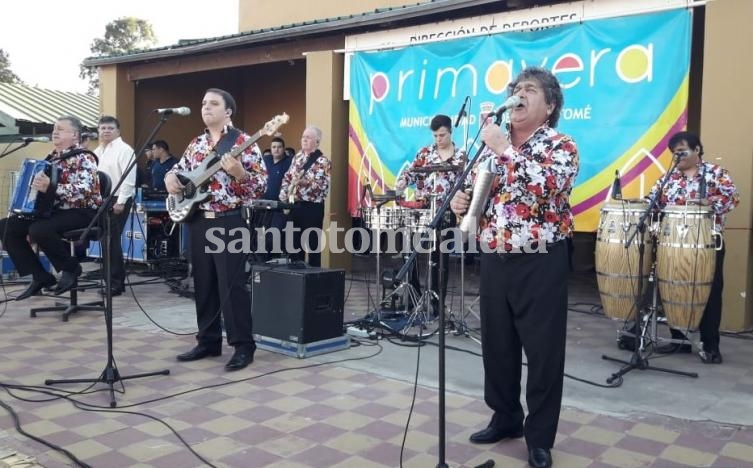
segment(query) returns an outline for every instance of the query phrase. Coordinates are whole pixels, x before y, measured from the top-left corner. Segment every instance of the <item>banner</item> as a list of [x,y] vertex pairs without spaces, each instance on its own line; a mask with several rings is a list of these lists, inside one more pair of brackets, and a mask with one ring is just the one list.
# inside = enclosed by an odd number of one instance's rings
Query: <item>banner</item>
[[510,33],[417,45],[395,50],[354,53],[350,60],[349,207],[353,215],[357,215],[366,183],[376,194],[391,189],[399,172],[410,163],[420,147],[433,142],[429,122],[434,115],[445,114],[455,119],[466,96],[471,97],[468,115],[452,133],[455,145],[466,146],[470,157],[475,154],[480,142],[471,145],[485,115],[498,107],[507,98],[507,85],[525,66],[541,66],[551,70],[560,80],[565,102],[557,128],[575,138],[580,152],[580,170],[571,199],[577,231],[593,231],[597,228],[601,204],[607,197],[617,169],[620,173],[623,193],[626,198],[642,197],[668,166],[671,158],[666,147],[668,137],[686,126],[692,13],[688,10],[595,20],[535,31]]

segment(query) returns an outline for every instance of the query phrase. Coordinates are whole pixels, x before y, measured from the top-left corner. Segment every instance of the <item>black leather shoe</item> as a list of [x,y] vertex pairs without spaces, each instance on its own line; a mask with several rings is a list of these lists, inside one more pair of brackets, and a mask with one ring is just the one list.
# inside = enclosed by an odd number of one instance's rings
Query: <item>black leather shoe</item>
[[[113,287],[111,291],[111,296],[114,297],[122,295],[125,291],[125,288],[121,287]],[[99,294],[104,297],[106,296],[107,292],[106,288],[102,288],[101,290],[100,288]]]
[[482,444],[495,443],[508,438],[519,438],[523,436],[523,427],[518,427],[513,429],[497,427],[492,421],[486,428],[471,435],[469,439],[471,443]]
[[56,287],[53,292],[54,295],[60,295],[68,291],[76,284],[77,278],[82,274],[82,270],[79,264],[74,272],[63,271],[58,282]]
[[242,369],[246,367],[253,362],[254,356],[255,348],[241,347],[236,347],[235,353],[225,366],[226,371],[234,371]]
[[534,468],[548,468],[552,467],[552,459],[550,449],[540,448],[529,449],[528,465]]
[[723,360],[722,356],[719,350],[712,350],[710,351],[702,351],[699,355],[703,363],[708,364],[722,364]]
[[687,353],[692,353],[692,347],[690,344],[670,343],[669,344],[663,345],[656,348],[656,352],[660,354]]
[[19,301],[35,295],[39,293],[43,288],[49,288],[56,284],[55,278],[51,276],[48,280],[42,281],[32,280],[27,289],[17,296],[15,300]]
[[176,358],[179,361],[185,361],[183,362],[199,360],[208,357],[216,357],[221,355],[222,351],[221,347],[212,347],[202,344],[198,344],[191,350],[185,353],[177,355]]

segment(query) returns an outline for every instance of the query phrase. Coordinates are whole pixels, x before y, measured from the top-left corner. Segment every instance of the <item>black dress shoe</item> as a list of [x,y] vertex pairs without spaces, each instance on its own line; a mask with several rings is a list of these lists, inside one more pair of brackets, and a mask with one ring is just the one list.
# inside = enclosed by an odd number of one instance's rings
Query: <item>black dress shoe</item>
[[[125,291],[125,288],[121,287],[115,287],[111,289],[111,296],[114,297],[122,295]],[[107,293],[107,289],[106,288],[102,288],[99,292],[101,296],[105,297]]]
[[656,348],[656,352],[660,354],[686,353],[692,353],[692,347],[690,344],[670,343]]
[[206,346],[208,345],[198,344],[191,350],[185,353],[180,354],[176,356],[177,360],[186,362],[191,361],[199,360],[208,357],[214,357],[222,355],[222,350],[220,346],[214,347]]
[[716,350],[704,351],[701,353],[699,355],[703,363],[708,364],[721,364],[723,361],[722,355],[718,349]]
[[74,272],[63,271],[57,284],[57,287],[54,289],[53,294],[60,295],[68,291],[76,284],[77,278],[81,275],[82,271],[81,267],[79,264]]
[[499,427],[492,423],[490,423],[488,427],[471,435],[469,439],[471,443],[481,444],[495,443],[508,438],[519,438],[523,436],[523,428],[519,427],[512,429]]
[[39,293],[43,288],[49,288],[54,285],[55,285],[56,281],[52,276],[46,280],[41,281],[33,280],[32,281],[27,288],[27,289],[17,296],[15,300],[19,301],[35,295]]
[[246,367],[253,362],[254,356],[255,348],[243,347],[236,347],[235,353],[225,366],[226,371],[234,371],[242,369]]
[[542,448],[534,448],[529,450],[529,455],[528,462],[529,466],[536,468],[548,468],[552,467],[552,459],[550,449]]

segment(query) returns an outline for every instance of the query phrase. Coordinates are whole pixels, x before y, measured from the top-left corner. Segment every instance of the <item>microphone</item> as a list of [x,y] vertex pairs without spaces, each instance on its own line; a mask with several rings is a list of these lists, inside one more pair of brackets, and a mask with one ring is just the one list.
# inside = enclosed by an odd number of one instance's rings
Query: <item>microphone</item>
[[518,107],[521,103],[520,97],[516,95],[513,95],[508,98],[494,114],[495,117],[499,117],[506,111],[513,108]]
[[617,200],[623,199],[622,198],[621,183],[619,170],[615,170],[615,179],[612,186],[611,198]]
[[40,136],[36,137],[23,137],[17,140],[21,141],[25,143],[38,142],[49,142],[50,138],[46,136]]
[[166,115],[170,115],[174,114],[182,116],[188,116],[191,112],[190,108],[183,106],[185,107],[171,108],[161,108],[155,109],[155,113]]
[[97,140],[98,138],[98,133],[96,132],[82,132],[80,136],[82,140],[86,139],[93,140]]
[[685,150],[681,151],[678,151],[674,153],[674,155],[677,159],[681,159],[686,157],[689,156],[690,152],[689,150]]
[[466,96],[464,100],[460,110],[457,116],[454,126],[456,129],[459,125],[461,120],[464,115],[467,115],[465,109],[470,97]]

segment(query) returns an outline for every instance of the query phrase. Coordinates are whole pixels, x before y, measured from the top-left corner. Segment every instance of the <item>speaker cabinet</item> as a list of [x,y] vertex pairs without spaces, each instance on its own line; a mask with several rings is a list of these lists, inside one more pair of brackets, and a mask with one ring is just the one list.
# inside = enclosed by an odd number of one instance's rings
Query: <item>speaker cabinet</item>
[[341,269],[299,268],[291,268],[284,266],[254,265],[251,277],[253,330],[254,334],[294,343],[310,343],[343,336],[344,292],[345,271]]

